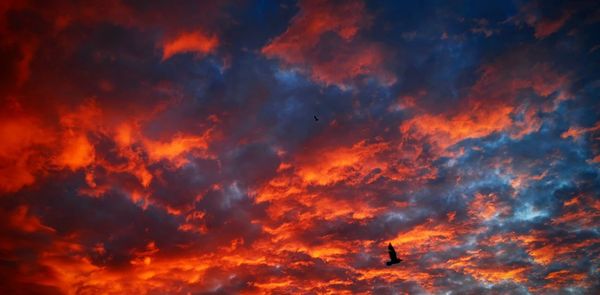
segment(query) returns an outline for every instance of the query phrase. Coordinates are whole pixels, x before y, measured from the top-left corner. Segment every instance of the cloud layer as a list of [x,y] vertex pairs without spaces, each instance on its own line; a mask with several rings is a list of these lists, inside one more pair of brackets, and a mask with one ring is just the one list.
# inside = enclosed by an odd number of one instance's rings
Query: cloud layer
[[[600,104],[598,100],[598,4],[588,1],[558,3],[492,1],[478,4],[340,1],[228,1],[215,4],[193,1],[110,1],[90,5],[68,1],[7,1],[0,8],[0,294],[399,294],[498,294],[590,294],[599,289],[600,241]],[[386,268],[388,242],[393,244],[403,263]]]

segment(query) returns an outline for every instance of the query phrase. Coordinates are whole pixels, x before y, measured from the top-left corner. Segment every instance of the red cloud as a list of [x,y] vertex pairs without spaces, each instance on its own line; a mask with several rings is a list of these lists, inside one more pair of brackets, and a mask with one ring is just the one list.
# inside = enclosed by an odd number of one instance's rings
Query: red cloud
[[34,116],[25,113],[17,107],[8,107],[9,112],[0,112],[3,116],[0,120],[0,137],[2,140],[0,143],[0,192],[9,192],[16,191],[26,185],[34,183],[36,174],[43,169],[47,162],[42,152],[45,148],[54,144],[56,140],[53,134],[53,130],[44,125],[39,119]]
[[563,27],[567,20],[571,17],[571,13],[565,12],[563,15],[556,19],[542,19],[532,24],[535,30],[535,37],[538,39],[542,39],[556,32]]
[[174,55],[182,53],[196,53],[200,55],[204,55],[215,51],[219,43],[218,38],[214,35],[207,34],[198,30],[197,32],[187,33],[181,33],[176,37],[166,42],[162,45],[163,49],[163,61],[168,59]]
[[[326,1],[302,1],[300,5],[300,12],[293,20],[289,28],[262,49],[262,53],[268,57],[280,59],[284,65],[299,69],[309,74],[312,79],[327,85],[333,84],[342,85],[349,83],[352,79],[362,75],[370,75],[375,77],[384,84],[393,84],[396,79],[384,66],[388,58],[382,45],[364,40],[357,36],[361,29],[369,25],[369,18],[361,1],[344,1],[339,5]],[[326,34],[331,32],[337,36],[337,41]]]
[[[330,98],[326,90],[318,94],[333,102],[319,121],[298,132],[283,125],[280,89],[266,85],[244,85],[246,78],[223,81],[186,89],[198,76],[166,77],[170,64],[155,63],[157,47],[164,61],[182,52],[202,56],[216,52],[225,37],[217,28],[181,17],[193,1],[141,3],[110,0],[96,5],[49,5],[39,13],[53,29],[27,47],[26,39],[15,41],[10,84],[30,83],[0,94],[15,99],[0,109],[0,294],[80,294],[294,293],[363,294],[402,290],[414,293],[441,293],[460,288],[457,292],[483,293],[514,285],[534,293],[552,293],[547,288],[591,287],[596,274],[579,266],[596,265],[595,250],[600,239],[592,233],[600,221],[600,202],[592,192],[580,192],[596,179],[592,169],[581,170],[569,160],[517,158],[506,142],[506,153],[486,154],[488,146],[465,143],[455,158],[440,158],[441,151],[465,139],[503,132],[516,141],[542,127],[541,112],[552,112],[568,79],[548,64],[522,62],[532,55],[521,55],[482,66],[480,78],[468,89],[460,89],[461,102],[439,114],[427,111],[420,102],[436,91],[423,90],[399,97],[380,118],[384,99],[359,98],[345,110],[343,104],[354,92]],[[286,31],[262,49],[264,56],[280,59],[283,66],[298,69],[321,84],[345,86],[367,75],[389,86],[396,79],[387,69],[387,46],[368,40],[369,16],[362,1],[344,1],[305,1]],[[525,222],[512,222],[515,207],[529,199],[518,192],[529,185],[536,192],[564,180],[569,189],[538,193],[552,209],[535,231]],[[573,145],[594,139],[600,125],[587,124],[555,132],[557,154],[571,137]],[[395,267],[385,267],[387,243],[391,241],[403,262]],[[137,38],[133,48],[112,43],[113,34]],[[52,54],[63,50],[61,42],[72,43],[74,59]],[[576,101],[565,114],[574,118],[587,102]],[[101,35],[88,52],[75,43]],[[304,117],[308,102],[290,110]],[[579,179],[557,175],[557,168]],[[35,18],[36,12],[29,11],[20,16]],[[519,100],[523,93],[531,99],[525,103]],[[578,194],[564,196],[572,187]],[[578,150],[566,158],[577,158]],[[558,26],[549,24],[546,33]],[[303,89],[290,95],[304,95]]]
[[[554,93],[559,93],[557,100],[563,99],[564,95],[561,91],[565,88],[567,77],[550,68],[547,64],[537,64],[529,68],[514,62],[511,58],[502,58],[497,62],[483,67],[481,77],[469,90],[463,104],[442,114],[432,114],[426,113],[418,115],[403,123],[399,129],[404,133],[414,133],[421,136],[430,136],[437,146],[443,149],[467,138],[477,138],[486,136],[495,132],[505,131],[517,138],[540,129],[541,123],[536,116],[536,112],[551,108],[552,101],[543,102],[524,108],[515,102],[519,93],[525,90],[533,90],[538,96],[547,97]],[[523,113],[522,121],[515,121],[512,116]]]
[[[25,110],[17,110],[0,119],[0,134],[4,140],[0,144],[0,176],[0,192],[11,192],[19,190],[24,186],[33,184],[38,176],[49,172],[67,169],[74,171],[84,168],[99,166],[111,173],[129,173],[135,176],[143,187],[148,187],[154,176],[149,172],[147,166],[153,163],[164,161],[175,167],[179,167],[187,162],[186,155],[190,154],[202,158],[209,157],[207,150],[212,137],[212,129],[208,129],[200,134],[186,134],[181,132],[157,139],[150,138],[141,132],[139,124],[133,124],[128,121],[138,122],[152,119],[152,114],[141,113],[122,121],[115,116],[109,107],[102,109],[94,100],[90,100],[73,109],[57,107],[58,122],[44,121],[40,117],[47,115],[37,114],[38,116],[26,114]],[[106,151],[97,152],[97,137],[111,138],[117,144],[113,152],[128,162],[116,165],[107,160]],[[94,182],[93,170],[87,173],[86,179],[91,189],[100,189]]]
[[534,35],[536,39],[543,39],[551,35],[560,30],[571,17],[573,14],[573,10],[568,8],[562,8],[562,13],[556,17],[549,17],[540,14],[540,8],[538,4],[534,2],[526,5],[521,8],[520,14],[517,18],[517,24],[523,22],[525,23],[534,29]]

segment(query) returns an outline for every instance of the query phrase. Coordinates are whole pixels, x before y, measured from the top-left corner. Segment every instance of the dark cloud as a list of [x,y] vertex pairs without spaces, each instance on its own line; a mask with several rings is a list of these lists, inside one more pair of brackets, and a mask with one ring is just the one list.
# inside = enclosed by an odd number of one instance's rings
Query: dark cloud
[[[6,294],[134,293],[144,294],[319,293],[427,294],[451,292],[465,294],[528,294],[591,293],[598,289],[600,161],[598,83],[597,5],[589,1],[553,1],[422,3],[371,1],[232,1],[222,2],[113,0],[84,5],[70,1],[11,1],[0,5],[0,290]],[[395,267],[384,267],[387,243],[392,242],[403,262]]]

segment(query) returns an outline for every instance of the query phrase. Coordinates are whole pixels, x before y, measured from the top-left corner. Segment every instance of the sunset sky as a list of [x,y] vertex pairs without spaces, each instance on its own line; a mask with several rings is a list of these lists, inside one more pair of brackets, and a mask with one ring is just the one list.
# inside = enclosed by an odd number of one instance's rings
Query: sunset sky
[[[600,283],[600,1],[307,1],[52,0],[48,1],[6,0],[0,2],[0,294],[559,294],[599,294]],[[385,266],[390,241],[403,262],[389,267]]]

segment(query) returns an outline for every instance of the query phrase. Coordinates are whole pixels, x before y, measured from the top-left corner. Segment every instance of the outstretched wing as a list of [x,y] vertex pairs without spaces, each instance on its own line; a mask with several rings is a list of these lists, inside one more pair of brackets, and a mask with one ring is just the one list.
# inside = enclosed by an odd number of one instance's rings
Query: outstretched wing
[[391,261],[395,261],[398,260],[397,255],[393,247],[390,242],[390,244],[388,246],[388,251],[390,258]]

